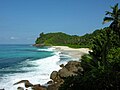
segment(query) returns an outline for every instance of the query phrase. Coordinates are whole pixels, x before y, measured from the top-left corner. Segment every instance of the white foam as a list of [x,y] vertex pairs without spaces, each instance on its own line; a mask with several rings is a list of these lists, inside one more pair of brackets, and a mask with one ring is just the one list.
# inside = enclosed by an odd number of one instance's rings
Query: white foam
[[[30,69],[30,72],[23,73],[9,74],[3,77],[5,78],[1,80],[3,81],[0,81],[0,89],[4,88],[6,90],[17,90],[18,85],[19,86],[24,87],[24,84],[12,85],[15,83],[21,80],[29,80],[31,83],[36,84],[45,84],[49,79],[50,81],[50,76],[51,72],[55,70],[59,70],[60,68],[58,64],[57,66],[57,63],[60,59],[59,52],[56,52],[54,56],[48,57],[49,58],[40,59],[33,61],[28,60],[25,62],[23,63],[26,64],[31,64],[36,66],[34,67],[23,67],[22,70],[27,70],[29,71]],[[31,90],[30,88],[27,90]]]
[[50,47],[52,48],[42,49],[38,49],[38,51],[53,51],[55,48]]

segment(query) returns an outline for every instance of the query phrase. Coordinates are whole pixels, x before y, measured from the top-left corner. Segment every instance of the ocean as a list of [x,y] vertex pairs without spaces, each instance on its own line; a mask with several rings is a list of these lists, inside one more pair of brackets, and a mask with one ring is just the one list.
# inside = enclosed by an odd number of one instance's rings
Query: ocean
[[71,60],[72,60],[72,57],[64,53],[58,52],[60,51],[55,51],[54,48],[46,47],[38,48],[31,45],[16,45],[10,44],[12,45],[8,45],[4,44],[6,45],[0,45],[0,89],[11,90],[17,90],[17,87],[21,86],[24,87],[24,84],[12,85],[15,83],[21,80],[29,80],[31,83],[36,84],[40,84],[42,85],[48,83],[46,82],[50,80],[50,75],[52,72],[52,71],[56,70],[56,71],[60,69],[59,65],[63,63],[65,64],[66,63]]

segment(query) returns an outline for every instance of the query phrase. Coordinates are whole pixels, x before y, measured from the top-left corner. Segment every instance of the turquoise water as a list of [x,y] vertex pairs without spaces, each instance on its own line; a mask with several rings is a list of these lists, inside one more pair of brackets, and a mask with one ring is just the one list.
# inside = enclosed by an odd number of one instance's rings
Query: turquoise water
[[0,45],[0,69],[9,67],[13,67],[20,63],[20,62],[30,59],[30,60],[34,60],[48,57],[52,55],[52,50],[51,52],[49,51],[43,51],[39,49],[46,49],[46,47],[42,48],[38,48],[34,47],[31,45]]
[[[17,90],[17,86],[18,88],[19,86],[24,87],[24,85],[12,85],[15,83],[21,80],[29,80],[31,83],[36,84],[44,84],[48,81],[50,80],[50,73],[51,75],[52,71],[56,71],[60,69],[59,65],[63,63],[65,63],[72,59],[72,58],[65,54],[58,51],[54,51],[54,48],[43,47],[41,48],[34,47],[31,45],[0,45],[0,89],[4,88],[6,90]],[[30,89],[29,89],[27,90],[32,90]]]
[[[46,63],[50,63],[52,59],[52,56],[54,59],[55,54],[51,48],[44,47],[40,48],[35,47],[31,45],[13,45],[8,45],[4,44],[6,45],[0,45],[0,89],[4,88],[6,90],[16,90],[18,86],[14,86],[13,84],[18,81],[21,80],[25,79],[29,80],[34,83],[41,83],[41,82],[45,83],[48,79],[49,75],[48,73],[50,73],[52,69],[50,71],[48,67],[48,69],[44,70],[46,67],[45,68]],[[57,56],[56,59],[58,58]],[[44,77],[43,75],[44,73]]]

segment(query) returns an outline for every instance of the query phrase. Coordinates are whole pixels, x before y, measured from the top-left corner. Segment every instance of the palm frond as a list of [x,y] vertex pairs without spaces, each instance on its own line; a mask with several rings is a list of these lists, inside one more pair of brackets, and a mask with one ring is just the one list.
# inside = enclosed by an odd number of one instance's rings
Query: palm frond
[[113,13],[108,11],[107,10],[105,15],[111,15],[111,17]]
[[114,19],[110,17],[105,17],[103,20],[103,24],[105,24],[105,23],[113,21]]
[[118,15],[120,15],[120,8],[118,11]]
[[113,13],[116,15],[118,12],[119,8],[118,7],[118,2],[113,8]]

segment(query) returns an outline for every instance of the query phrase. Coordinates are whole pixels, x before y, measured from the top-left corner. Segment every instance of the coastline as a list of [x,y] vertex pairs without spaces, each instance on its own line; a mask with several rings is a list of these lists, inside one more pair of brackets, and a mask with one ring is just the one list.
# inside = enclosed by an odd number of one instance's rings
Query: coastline
[[[31,80],[25,79],[18,82],[14,82],[15,87],[17,85],[15,84],[20,84],[21,82],[25,84],[25,85],[28,84],[28,85],[30,84],[29,88],[30,87],[34,87],[32,88],[36,87],[37,84],[37,88],[53,88],[57,87],[57,88],[60,86],[56,86],[55,82],[59,85],[61,85],[63,83],[63,79],[60,77],[67,77],[73,75],[77,75],[74,73],[78,71],[78,70],[82,71],[83,70],[79,62],[80,62],[81,56],[85,55],[83,54],[87,54],[90,52],[88,51],[92,51],[88,48],[76,48],[78,49],[67,47],[69,46],[52,46],[48,48],[52,48],[53,51],[62,53],[63,54],[70,56],[71,58],[75,58],[75,60],[70,60],[65,63],[67,64],[63,63],[59,64],[58,67],[59,69],[54,70],[50,73],[49,74],[49,80],[45,83],[41,85],[41,83],[36,84],[38,83],[28,82]],[[22,84],[22,88],[25,88],[24,84],[23,86]],[[54,66],[52,64],[52,62],[50,66]],[[53,83],[48,83],[48,82],[52,82]],[[36,90],[40,90],[38,89],[33,89]],[[40,62],[44,62],[46,61],[42,61]],[[53,60],[56,58],[52,59]],[[78,66],[80,67],[75,67]],[[53,76],[56,75],[58,76]],[[53,78],[56,77],[58,78]],[[45,86],[47,85],[48,87]],[[27,89],[30,90],[32,89]],[[49,89],[52,90],[54,89]],[[60,64],[60,68],[59,66]],[[56,88],[55,90],[57,90]]]
[[57,51],[67,55],[71,57],[72,59],[75,58],[75,60],[70,60],[66,62],[68,63],[64,64],[63,63],[59,65],[59,66],[62,68],[56,71],[54,71],[50,74],[50,78],[51,80],[47,82],[48,86],[47,85],[46,90],[59,90],[59,87],[64,83],[64,79],[62,79],[70,76],[76,76],[78,71],[81,72],[83,72],[83,69],[80,62],[81,62],[81,57],[86,54],[89,54],[89,51],[93,51],[88,48],[76,48],[78,49],[67,47],[69,46],[52,46],[51,49],[52,47],[54,51]]
[[55,51],[60,51],[61,53],[65,53],[74,58],[82,59],[80,58],[85,54],[89,54],[89,51],[92,51],[88,48],[71,48],[67,46],[52,46],[52,48],[55,48]]

